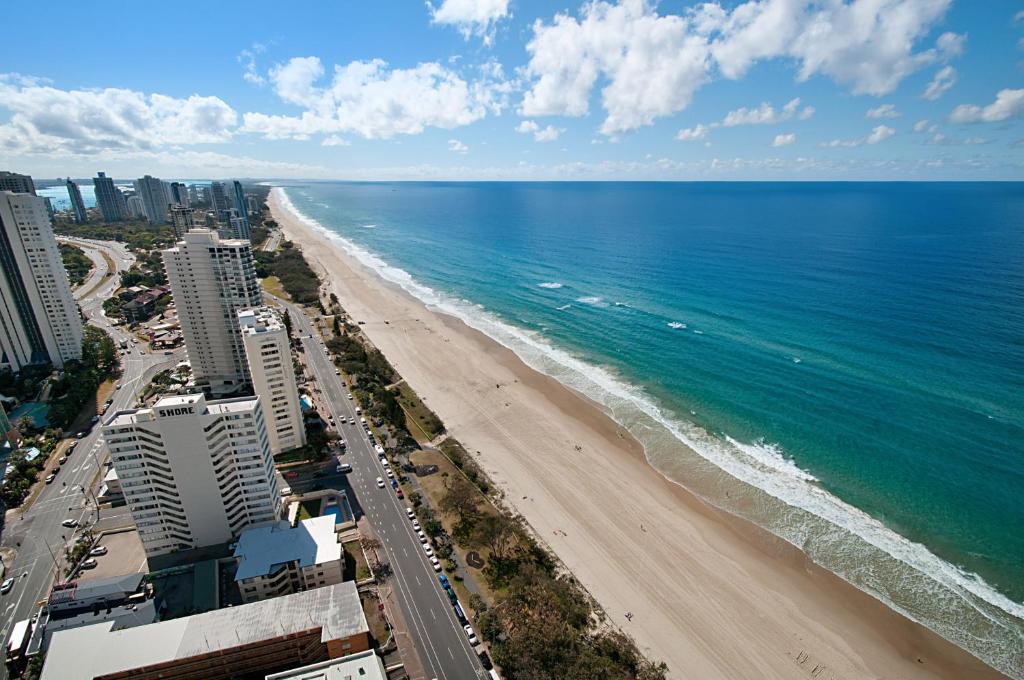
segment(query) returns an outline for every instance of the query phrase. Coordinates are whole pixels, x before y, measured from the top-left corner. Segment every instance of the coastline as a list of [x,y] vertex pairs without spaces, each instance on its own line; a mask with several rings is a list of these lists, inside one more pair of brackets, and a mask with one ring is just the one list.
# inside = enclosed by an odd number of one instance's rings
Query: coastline
[[513,352],[455,318],[428,310],[422,303],[361,266],[328,239],[286,212],[272,191],[269,203],[276,219],[326,279],[353,318],[365,322],[363,330],[504,491],[506,499],[600,603],[615,625],[634,637],[647,656],[668,662],[672,677],[773,678],[828,677],[985,678],[1005,677],[964,651],[816,565],[794,547],[750,523],[715,510],[647,465],[641,446],[594,403],[523,364]]

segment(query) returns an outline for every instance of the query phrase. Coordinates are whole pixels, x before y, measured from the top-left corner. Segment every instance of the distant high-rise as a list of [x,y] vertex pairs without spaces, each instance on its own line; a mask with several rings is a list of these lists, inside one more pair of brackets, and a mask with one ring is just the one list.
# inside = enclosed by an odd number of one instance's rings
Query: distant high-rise
[[0,191],[0,366],[16,372],[26,365],[49,363],[60,369],[66,361],[81,358],[82,323],[46,210],[45,200],[32,194]]
[[162,397],[152,407],[119,411],[105,422],[102,432],[147,557],[229,542],[246,528],[278,520],[281,506],[260,397],[207,401],[202,394]]
[[246,234],[243,238],[249,238],[250,227],[248,219],[248,214],[245,194],[242,185],[239,181],[235,180],[233,183],[233,188],[234,206],[240,218],[244,221],[244,225],[240,230]]
[[242,218],[234,208],[231,208],[221,216],[222,227],[218,232],[226,238],[232,238],[250,240],[251,236],[248,221]]
[[97,177],[93,178],[97,204],[106,222],[115,222],[124,220],[127,216],[127,207],[123,196],[114,184],[112,179],[106,176],[104,172],[99,172]]
[[126,209],[129,216],[133,218],[146,218],[145,208],[143,200],[140,195],[134,195],[126,198]]
[[10,191],[16,193],[28,193],[34,195],[36,194],[34,183],[31,176],[5,171],[0,171],[0,191]]
[[302,446],[306,443],[305,432],[287,330],[278,314],[268,307],[239,311],[238,317],[253,387],[261,402],[269,436],[271,450],[274,455]]
[[192,209],[178,205],[172,205],[170,208],[171,220],[174,227],[175,236],[180,239],[191,229],[196,226],[194,213]]
[[82,196],[78,185],[69,178],[66,181],[66,186],[69,196],[74,216],[76,223],[83,224],[88,221],[88,217]]
[[135,180],[135,188],[137,195],[141,197],[146,217],[149,222],[155,224],[163,224],[168,222],[168,199],[164,184],[160,179],[147,175],[142,178]]
[[211,205],[211,209],[216,213],[219,219],[224,220],[226,212],[232,208],[231,202],[228,199],[224,184],[220,182],[211,182],[209,189],[209,200]]
[[174,247],[163,251],[163,259],[196,383],[217,396],[230,394],[246,387],[251,380],[237,317],[238,311],[262,305],[262,297],[249,242],[242,240],[221,240],[216,233],[203,229],[192,229]]
[[249,215],[261,215],[261,209],[260,204],[256,196],[250,195],[246,195],[246,204]]
[[189,194],[188,188],[185,184],[177,182],[171,182],[171,202],[183,207],[187,208],[191,206],[191,200]]

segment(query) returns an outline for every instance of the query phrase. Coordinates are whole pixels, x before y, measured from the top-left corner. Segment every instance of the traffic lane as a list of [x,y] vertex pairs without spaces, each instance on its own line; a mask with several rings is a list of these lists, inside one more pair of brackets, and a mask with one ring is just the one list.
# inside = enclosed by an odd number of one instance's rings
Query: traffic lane
[[[429,656],[455,677],[477,678],[482,672],[479,661],[434,572],[405,512],[407,505],[399,500],[387,481],[384,489],[378,489],[376,477],[386,480],[386,472],[361,426],[346,424],[341,427],[348,435],[348,447],[359,460],[359,467],[353,466],[358,492],[370,499],[364,509],[382,540],[382,546],[395,566],[393,578],[397,578],[399,595],[406,601],[406,609],[421,626]],[[342,415],[355,418],[355,405],[349,400],[332,363],[317,340],[303,337],[308,360],[327,399],[328,408],[337,421]],[[373,480],[364,479],[363,469],[377,473]],[[442,624],[446,619],[451,627]],[[413,589],[410,579],[417,585]]]

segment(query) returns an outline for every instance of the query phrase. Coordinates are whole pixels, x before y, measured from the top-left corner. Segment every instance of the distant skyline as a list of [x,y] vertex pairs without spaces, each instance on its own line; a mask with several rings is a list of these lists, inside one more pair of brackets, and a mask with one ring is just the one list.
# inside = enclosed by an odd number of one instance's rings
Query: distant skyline
[[68,4],[45,16],[22,2],[4,10],[9,24],[33,28],[12,33],[0,47],[0,167],[44,178],[155,175],[160,177],[362,179],[927,180],[1024,179],[1024,7],[1007,0],[755,0],[750,2],[457,0],[303,5],[289,8],[258,0],[252,2],[151,6],[113,1],[99,13],[92,4]]

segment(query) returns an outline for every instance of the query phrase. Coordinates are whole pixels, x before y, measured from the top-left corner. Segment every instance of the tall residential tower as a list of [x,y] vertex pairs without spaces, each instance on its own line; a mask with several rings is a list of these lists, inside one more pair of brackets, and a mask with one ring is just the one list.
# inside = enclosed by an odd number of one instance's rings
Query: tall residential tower
[[149,222],[155,224],[165,224],[168,220],[168,207],[169,203],[163,182],[159,179],[148,175],[134,181],[136,193],[142,200],[146,217]]
[[99,172],[97,177],[93,178],[97,204],[106,222],[115,222],[124,220],[127,216],[127,208],[124,197],[114,184],[112,179],[106,176],[104,172]]
[[69,177],[66,181],[66,186],[69,196],[75,220],[76,223],[83,224],[88,221],[88,217],[80,189],[77,184]]

